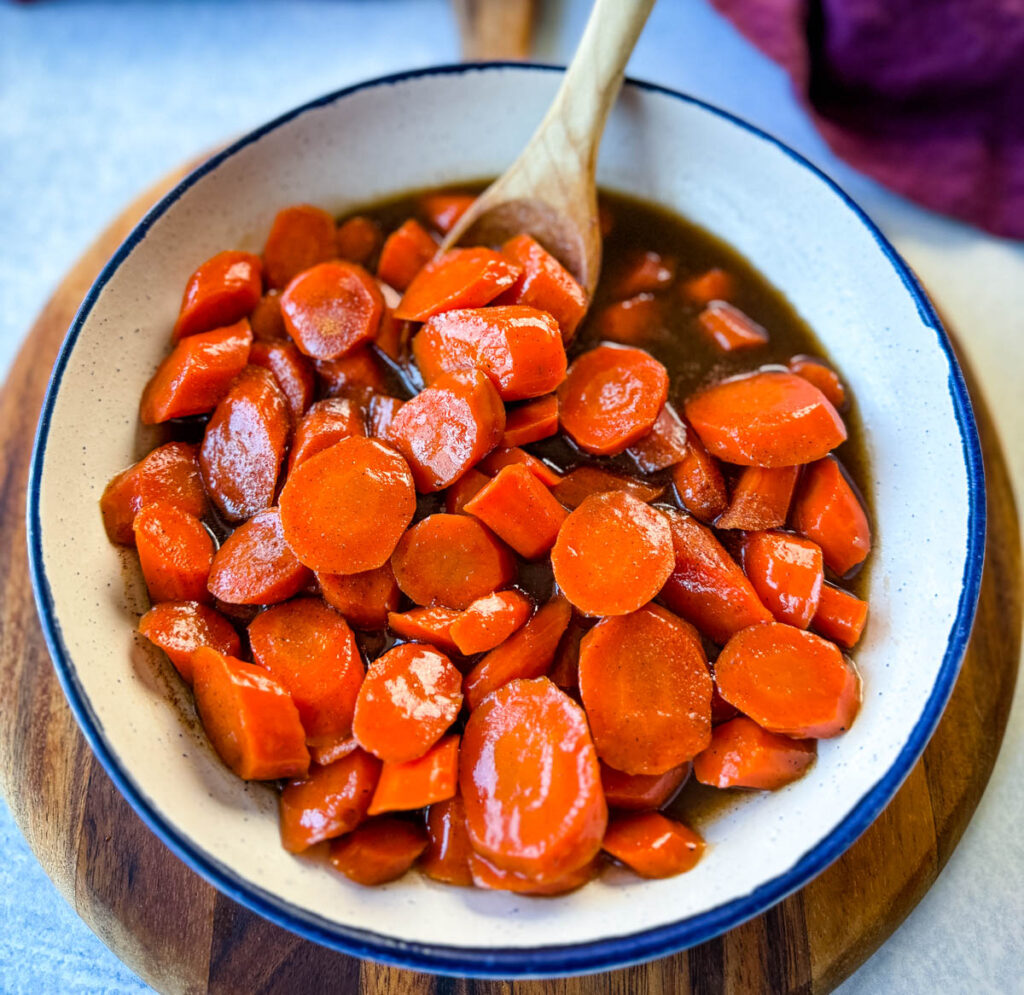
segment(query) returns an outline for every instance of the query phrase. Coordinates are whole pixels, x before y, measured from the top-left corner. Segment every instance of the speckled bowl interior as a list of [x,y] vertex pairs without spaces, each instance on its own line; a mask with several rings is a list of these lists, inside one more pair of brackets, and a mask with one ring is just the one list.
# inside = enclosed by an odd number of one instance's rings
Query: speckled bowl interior
[[43,622],[67,695],[97,754],[135,807],[177,853],[227,893],[299,933],[351,952],[421,968],[466,974],[548,974],[591,970],[662,954],[713,935],[755,914],[800,885],[846,849],[889,799],[927,740],[952,686],[969,630],[980,574],[984,502],[977,439],[959,373],[930,306],[894,251],[843,194],[785,147],[719,111],[656,87],[628,84],[609,121],[599,168],[602,185],[663,204],[730,242],[785,294],[822,340],[856,398],[866,428],[877,535],[870,581],[871,623],[855,657],[864,681],[864,708],[849,734],[821,744],[818,762],[805,778],[779,792],[748,795],[709,822],[707,856],[691,874],[655,883],[612,872],[570,896],[542,900],[446,887],[413,874],[385,887],[364,890],[312,860],[291,857],[279,845],[274,794],[265,786],[240,782],[217,761],[196,723],[190,697],[165,660],[133,633],[146,599],[137,566],[106,541],[96,501],[109,477],[145,452],[150,441],[136,419],[140,391],[165,351],[184,282],[197,263],[227,246],[259,252],[276,210],[295,201],[312,202],[338,212],[409,189],[476,179],[501,172],[527,138],[556,89],[560,74],[540,67],[496,66],[432,70],[371,83],[325,98],[260,129],[202,167],[154,209],[113,258],[83,305],[56,368],[41,423],[30,491],[30,554]]

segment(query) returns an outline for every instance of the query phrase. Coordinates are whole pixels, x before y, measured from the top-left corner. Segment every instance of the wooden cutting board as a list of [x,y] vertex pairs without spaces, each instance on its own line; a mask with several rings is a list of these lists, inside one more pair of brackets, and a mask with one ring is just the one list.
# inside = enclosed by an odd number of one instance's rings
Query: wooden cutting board
[[125,963],[161,992],[218,993],[359,993],[363,995],[506,995],[601,995],[605,993],[826,993],[857,968],[893,931],[927,891],[960,838],[984,790],[1002,738],[1015,682],[1021,635],[1020,537],[1008,472],[993,426],[977,388],[972,390],[985,456],[988,485],[989,540],[977,620],[960,679],[932,742],[891,804],[848,853],[806,887],[757,919],[686,953],[629,969],[582,978],[508,983],[437,978],[359,961],[311,944],[265,921],[221,895],[178,860],[140,821],[93,757],[64,700],[41,636],[28,579],[24,520],[27,471],[33,433],[51,366],[73,314],[101,267],[148,206],[184,174],[167,177],[118,218],[67,275],[29,333],[0,397],[3,488],[0,494],[0,562],[4,563],[0,620],[0,783],[15,819],[45,870],[85,922]]

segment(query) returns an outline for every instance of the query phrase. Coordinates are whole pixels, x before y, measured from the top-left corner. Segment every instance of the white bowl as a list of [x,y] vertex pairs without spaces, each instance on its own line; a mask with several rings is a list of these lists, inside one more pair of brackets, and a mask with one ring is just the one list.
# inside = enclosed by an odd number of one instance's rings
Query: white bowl
[[40,615],[67,698],[100,761],[143,819],[181,858],[228,895],[294,932],[344,951],[419,969],[466,975],[552,975],[604,969],[666,954],[730,929],[797,889],[844,851],[888,802],[926,744],[952,688],[971,627],[983,559],[984,484],[977,434],[960,372],[935,312],[903,262],[867,218],[835,185],[781,143],[717,109],[656,86],[629,82],[611,116],[599,163],[601,185],[665,205],[728,241],[783,290],[838,364],[862,414],[873,475],[868,486],[876,520],[867,635],[854,654],[864,680],[864,707],[849,734],[820,744],[819,760],[805,778],[779,792],[750,794],[707,826],[708,852],[695,870],[678,878],[649,882],[613,873],[566,897],[543,900],[446,887],[413,873],[388,886],[368,890],[280,848],[274,794],[266,786],[245,784],[220,765],[195,722],[189,696],[157,653],[133,633],[146,599],[137,568],[107,541],[96,502],[107,480],[148,448],[136,415],[140,391],[166,348],[185,280],[198,262],[226,247],[259,251],[277,209],[307,201],[341,212],[404,190],[480,179],[500,172],[522,146],[559,84],[560,74],[547,67],[495,64],[444,67],[380,79],[332,94],[273,121],[205,163],[153,208],[111,260],[90,291],[60,353],[40,421],[29,492],[29,552]]

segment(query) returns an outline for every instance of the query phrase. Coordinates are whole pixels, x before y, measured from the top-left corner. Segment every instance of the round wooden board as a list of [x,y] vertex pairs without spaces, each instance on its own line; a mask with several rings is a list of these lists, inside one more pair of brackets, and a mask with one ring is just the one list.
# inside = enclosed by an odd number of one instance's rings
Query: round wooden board
[[972,390],[985,455],[988,483],[989,538],[977,623],[955,691],[933,740],[891,804],[848,852],[810,884],[757,919],[683,954],[620,971],[575,979],[505,983],[438,978],[359,961],[311,944],[265,921],[220,894],[177,859],[142,823],[93,757],[64,700],[41,635],[27,573],[24,512],[30,446],[50,369],[72,316],[101,267],[148,206],[184,173],[167,177],[120,216],[68,274],[30,332],[0,398],[0,425],[4,478],[0,514],[0,562],[6,563],[0,606],[0,782],[14,817],[48,874],[83,919],[122,960],[159,991],[200,993],[327,992],[403,995],[458,992],[464,995],[641,993],[828,992],[856,969],[894,930],[929,888],[960,838],[984,790],[1002,738],[1015,681],[1021,634],[1021,582],[1019,529],[1007,470],[990,417],[977,390]]

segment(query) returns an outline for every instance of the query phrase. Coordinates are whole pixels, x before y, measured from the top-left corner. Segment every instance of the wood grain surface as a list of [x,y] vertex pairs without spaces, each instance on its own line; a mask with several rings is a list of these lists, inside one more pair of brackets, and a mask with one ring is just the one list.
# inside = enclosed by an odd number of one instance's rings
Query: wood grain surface
[[23,833],[50,877],[87,924],[128,965],[160,992],[217,993],[358,993],[362,995],[628,995],[827,992],[859,966],[888,937],[926,892],[959,840],[982,794],[1000,745],[1014,688],[1021,635],[1020,535],[1007,469],[984,402],[971,385],[985,454],[988,485],[989,538],[978,617],[961,675],[935,737],[890,806],[841,859],[803,889],[755,920],[683,954],[625,970],[583,978],[506,983],[437,978],[358,961],[307,942],[263,920],[224,897],[187,868],[142,824],[94,759],[65,702],[43,642],[27,575],[24,511],[29,454],[37,416],[53,360],[72,317],[99,269],[144,211],[181,173],[167,178],[128,209],[71,270],[31,330],[0,397],[3,488],[0,497],[0,562],[4,563],[0,623],[0,786]]

